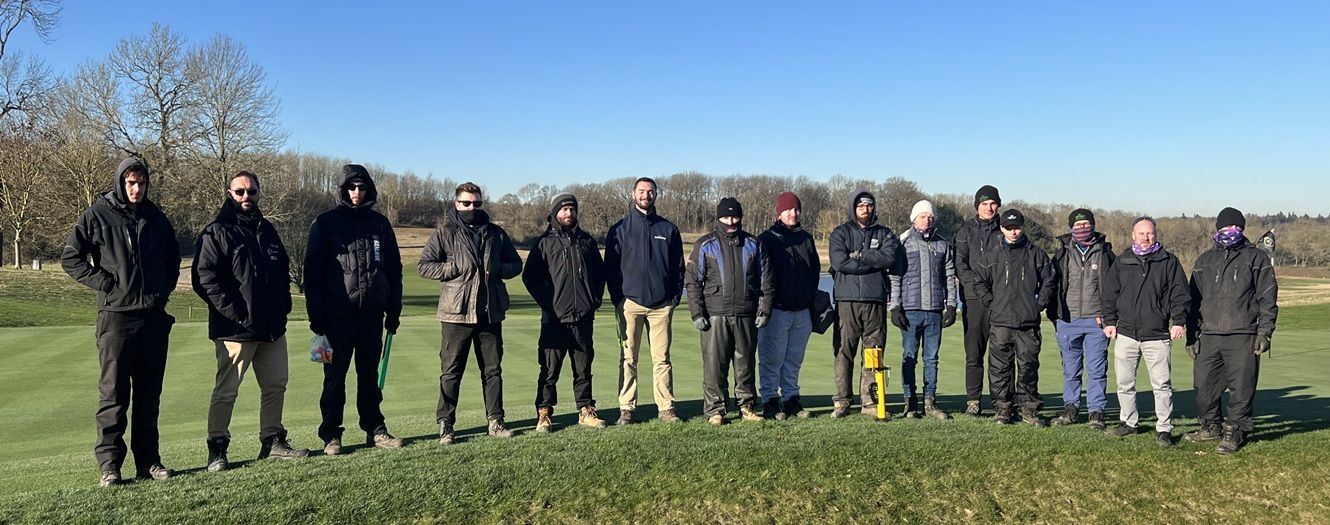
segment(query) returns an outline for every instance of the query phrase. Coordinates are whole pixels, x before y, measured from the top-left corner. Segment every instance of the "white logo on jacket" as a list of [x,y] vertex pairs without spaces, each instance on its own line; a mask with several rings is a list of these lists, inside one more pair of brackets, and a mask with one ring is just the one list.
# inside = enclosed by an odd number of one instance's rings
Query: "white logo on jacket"
[[652,237],[655,239],[664,241],[668,241],[668,238],[664,236],[656,235]]

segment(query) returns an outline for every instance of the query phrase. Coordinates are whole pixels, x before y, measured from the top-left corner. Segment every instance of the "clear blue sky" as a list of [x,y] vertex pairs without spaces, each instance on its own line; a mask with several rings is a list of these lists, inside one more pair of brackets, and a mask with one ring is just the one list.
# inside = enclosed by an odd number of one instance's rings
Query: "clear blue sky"
[[660,176],[679,171],[883,179],[896,175],[916,181],[924,192],[972,193],[980,184],[995,183],[1007,199],[1088,204],[1095,208],[1212,215],[1228,204],[1249,212],[1330,213],[1330,2],[656,2],[428,2],[401,8],[390,2],[68,2],[54,43],[45,46],[28,37],[17,44],[63,73],[85,60],[102,58],[127,34],[146,34],[154,20],[201,41],[220,31],[242,41],[276,84],[290,147],[384,164],[389,169],[478,181],[495,197],[532,181],[557,185],[627,176]]

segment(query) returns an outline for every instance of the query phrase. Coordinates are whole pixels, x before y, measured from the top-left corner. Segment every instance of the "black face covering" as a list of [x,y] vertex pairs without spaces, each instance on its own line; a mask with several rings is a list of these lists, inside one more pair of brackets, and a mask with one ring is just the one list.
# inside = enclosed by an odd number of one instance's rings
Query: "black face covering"
[[732,225],[727,225],[724,223],[717,220],[718,227],[720,232],[731,238],[737,235],[742,228],[742,220],[736,222]]
[[476,212],[473,208],[469,210],[458,210],[457,212],[459,217],[463,223],[469,226],[474,225],[476,218]]

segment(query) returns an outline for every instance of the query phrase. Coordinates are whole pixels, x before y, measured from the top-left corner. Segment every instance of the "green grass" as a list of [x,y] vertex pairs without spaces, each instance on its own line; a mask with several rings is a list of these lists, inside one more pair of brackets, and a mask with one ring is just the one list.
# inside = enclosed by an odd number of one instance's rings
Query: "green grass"
[[[701,389],[698,337],[684,315],[676,316],[673,360],[683,425],[652,423],[597,431],[575,427],[569,372],[560,384],[559,430],[546,436],[532,432],[538,314],[528,299],[518,300],[505,325],[505,407],[519,437],[504,441],[483,437],[484,418],[476,366],[467,371],[458,419],[461,443],[448,449],[434,444],[439,328],[432,318],[435,283],[416,278],[412,267],[406,276],[407,315],[396,341],[383,407],[391,430],[410,444],[400,452],[357,448],[344,457],[314,457],[298,463],[257,462],[257,386],[247,379],[235,411],[231,457],[244,467],[220,474],[203,474],[205,419],[215,363],[204,323],[183,321],[174,328],[160,423],[164,463],[184,473],[168,482],[139,482],[109,490],[98,490],[91,446],[98,358],[91,326],[91,294],[79,301],[77,288],[46,291],[42,287],[14,286],[17,271],[0,272],[0,320],[24,319],[40,304],[69,326],[0,328],[0,479],[10,481],[0,500],[0,522],[405,522],[734,523],[879,522],[1318,522],[1330,513],[1330,389],[1324,382],[1326,306],[1282,307],[1274,359],[1262,360],[1256,439],[1237,456],[1217,456],[1212,447],[1183,443],[1169,450],[1156,450],[1148,434],[1117,441],[1085,428],[1000,427],[983,420],[869,422],[868,418],[825,418],[831,391],[831,344],[825,335],[813,338],[802,374],[803,392],[819,418],[710,428],[699,417]],[[303,323],[292,323],[286,423],[297,446],[316,447],[321,369],[307,360]],[[617,365],[611,312],[605,309],[597,322],[594,391],[605,418],[614,417]],[[960,326],[945,331],[940,382],[942,407],[957,411],[963,403]],[[1173,361],[1179,432],[1194,429],[1190,362],[1179,348]],[[1049,407],[1060,406],[1061,377],[1055,339],[1045,332],[1040,386]],[[353,401],[347,409],[348,443],[359,439]],[[899,408],[899,378],[892,373],[889,401]],[[643,389],[644,416],[654,415],[649,387]],[[893,327],[888,347],[893,356],[900,347]],[[1143,392],[1138,405],[1150,415],[1150,396]],[[515,296],[524,295],[519,279],[508,282]],[[173,305],[187,304],[193,294],[179,293]]]

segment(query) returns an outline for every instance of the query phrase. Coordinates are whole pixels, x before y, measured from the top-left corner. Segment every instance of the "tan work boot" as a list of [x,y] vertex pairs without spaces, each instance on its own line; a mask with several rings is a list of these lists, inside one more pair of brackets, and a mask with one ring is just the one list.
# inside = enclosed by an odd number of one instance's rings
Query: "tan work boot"
[[375,447],[385,449],[399,449],[403,447],[404,443],[402,439],[394,437],[386,431],[381,431],[373,435],[369,441],[369,443],[374,445]]
[[603,428],[606,426],[606,422],[602,419],[598,417],[595,406],[586,406],[579,409],[579,416],[578,425],[594,428]]
[[667,409],[659,413],[658,418],[660,421],[670,423],[680,422],[681,420],[676,413],[675,409]]
[[719,414],[715,414],[708,418],[708,423],[714,426],[721,426],[725,424],[725,420],[723,415]]
[[535,431],[543,433],[547,433],[551,431],[552,425],[551,417],[552,411],[552,407],[539,407],[537,411],[538,419],[535,427]]
[[754,410],[752,406],[748,405],[740,406],[740,414],[743,421],[752,422],[758,422],[765,421],[765,418]]

